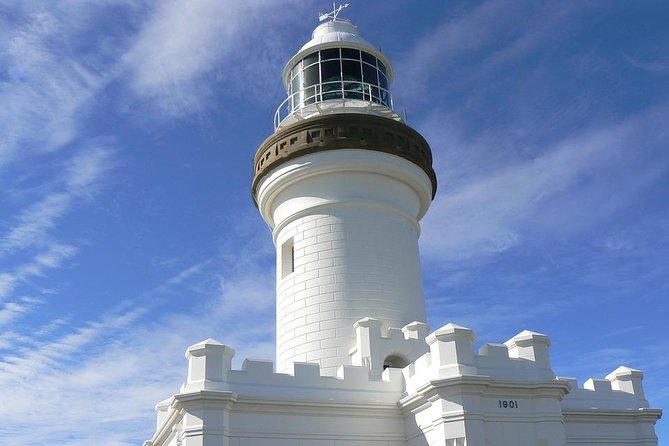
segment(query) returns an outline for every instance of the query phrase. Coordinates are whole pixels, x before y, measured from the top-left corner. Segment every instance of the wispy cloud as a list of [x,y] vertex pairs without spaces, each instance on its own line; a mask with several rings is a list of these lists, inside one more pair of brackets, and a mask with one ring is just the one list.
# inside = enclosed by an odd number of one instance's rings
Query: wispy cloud
[[[0,428],[1,437],[17,445],[25,445],[51,441],[54,437],[62,439],[55,443],[73,445],[93,441],[101,435],[113,439],[104,443],[128,445],[143,437],[149,438],[154,424],[152,405],[176,392],[186,373],[186,364],[182,354],[187,346],[212,335],[237,349],[237,364],[245,357],[271,358],[273,354],[273,283],[270,272],[257,269],[263,266],[248,264],[244,270],[230,272],[226,266],[212,260],[185,269],[143,295],[141,300],[152,303],[150,307],[138,307],[109,314],[97,320],[77,324],[59,337],[26,338],[15,332],[14,339],[20,339],[19,347],[0,361],[0,386],[15,389],[0,410],[11,428]],[[158,317],[150,313],[169,300],[151,299],[152,296],[173,296],[172,287],[192,296],[192,303],[182,311],[163,313]],[[86,426],[77,430],[77,438],[68,438],[72,426]],[[92,409],[106,415],[92,421],[90,414]],[[61,397],[68,395],[68,410],[63,413]],[[202,283],[211,283],[213,287],[203,288]],[[124,425],[122,432],[114,426]],[[235,257],[229,252],[225,259]]]
[[[489,77],[492,72],[515,62],[545,46],[546,40],[554,37],[556,28],[562,30],[578,24],[574,17],[593,6],[585,3],[535,4],[531,2],[507,2],[499,0],[487,0],[464,14],[458,14],[429,31],[400,66],[397,77],[399,90],[417,100],[422,97],[428,101],[433,99],[433,94],[425,95],[428,90],[440,95],[476,85],[483,79],[493,82]],[[436,81],[440,88],[434,89]],[[525,26],[516,25],[522,21]]]
[[0,110],[0,167],[18,157],[29,156],[59,149],[74,139],[79,130],[78,113],[105,83],[105,76],[95,72],[62,50],[68,46],[68,40],[76,31],[71,25],[84,21],[68,22],[69,17],[48,8],[35,8],[31,11],[26,11],[23,20],[9,22],[8,17],[0,18],[0,23],[5,32],[1,36],[4,51],[0,55],[0,63],[4,68],[0,73],[0,101],[3,105]]
[[255,100],[265,94],[269,85],[277,85],[277,76],[267,74],[279,72],[290,42],[283,33],[276,33],[276,26],[289,11],[304,7],[294,0],[279,1],[259,0],[248,2],[222,2],[214,0],[187,2],[172,0],[158,5],[132,45],[123,57],[124,66],[129,74],[131,90],[144,101],[148,99],[163,113],[172,117],[198,112],[214,105],[210,99],[217,96],[214,88],[224,95],[242,97]]
[[29,262],[20,264],[13,269],[7,271],[0,274],[0,300],[7,298],[15,289],[20,284],[36,277],[39,277],[45,274],[46,270],[60,267],[64,261],[74,256],[77,252],[77,248],[71,245],[55,243],[45,250],[40,252]]
[[83,150],[72,158],[65,167],[65,173],[60,181],[60,186],[26,207],[8,224],[9,228],[0,236],[0,256],[32,246],[48,244],[49,240],[49,230],[70,210],[76,199],[88,197],[95,191],[103,173],[112,166],[110,158],[111,150],[101,147],[94,147]]
[[10,302],[3,304],[0,308],[0,327],[5,326],[20,316],[30,311],[38,305],[42,300],[28,297],[24,297],[15,302]]
[[[655,130],[666,113],[666,107],[660,107],[603,128],[595,128],[581,134],[572,136],[545,149],[544,153],[536,158],[510,163],[496,171],[477,173],[472,170],[466,181],[447,181],[423,223],[422,240],[430,240],[421,246],[423,253],[430,259],[445,261],[456,261],[503,252],[521,242],[526,235],[550,234],[554,237],[584,230],[592,227],[631,201],[648,186],[662,178],[669,167],[669,161],[660,148],[669,140],[667,132]],[[448,172],[442,172],[441,178],[448,178]],[[440,132],[436,128],[429,133]],[[494,146],[492,138],[489,143]]]

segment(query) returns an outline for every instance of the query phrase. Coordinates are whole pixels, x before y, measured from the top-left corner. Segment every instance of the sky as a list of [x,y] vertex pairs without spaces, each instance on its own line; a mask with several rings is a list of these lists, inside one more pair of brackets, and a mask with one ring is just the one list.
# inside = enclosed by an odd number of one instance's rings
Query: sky
[[[0,0],[0,390],[1,444],[135,446],[151,436],[155,427],[153,405],[177,392],[187,373],[184,349],[210,336],[236,349],[235,368],[246,358],[274,358],[274,251],[271,236],[251,200],[252,158],[259,144],[273,131],[273,113],[286,96],[280,79],[283,66],[308,39],[330,2],[295,0],[146,0]],[[433,330],[451,321],[474,329],[478,344],[503,342],[525,328],[549,335],[553,368],[559,376],[603,377],[621,364],[643,370],[645,390],[652,407],[669,408],[669,341],[669,125],[669,4],[663,1],[351,1],[343,14],[394,63],[394,102],[407,112],[408,123],[424,135],[432,147],[439,184],[433,205],[422,223],[420,250],[429,323]],[[661,443],[669,441],[669,425],[661,419],[656,428]]]

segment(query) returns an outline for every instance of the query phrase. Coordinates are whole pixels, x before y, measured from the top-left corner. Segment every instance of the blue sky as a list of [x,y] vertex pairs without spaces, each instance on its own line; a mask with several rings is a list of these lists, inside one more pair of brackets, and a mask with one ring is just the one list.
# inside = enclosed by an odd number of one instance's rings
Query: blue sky
[[[185,347],[211,336],[237,349],[236,364],[247,357],[272,358],[274,339],[273,247],[269,233],[251,201],[252,157],[259,143],[271,133],[273,113],[285,96],[281,83],[282,65],[307,41],[328,1],[166,1],[119,0],[42,2],[5,0],[0,3],[0,384],[2,394],[0,440],[9,445],[135,445],[150,437],[154,427],[153,404],[177,391],[186,374]],[[646,392],[654,408],[669,406],[669,343],[667,339],[669,273],[669,6],[663,1],[481,2],[350,1],[346,16],[394,62],[396,80],[391,90],[408,111],[409,123],[431,143],[440,187],[422,227],[421,248],[429,322],[434,329],[450,321],[474,328],[479,342],[502,342],[525,328],[549,334],[554,370],[562,376],[602,377],[622,364],[644,370]],[[665,420],[656,427],[661,441],[669,437]]]

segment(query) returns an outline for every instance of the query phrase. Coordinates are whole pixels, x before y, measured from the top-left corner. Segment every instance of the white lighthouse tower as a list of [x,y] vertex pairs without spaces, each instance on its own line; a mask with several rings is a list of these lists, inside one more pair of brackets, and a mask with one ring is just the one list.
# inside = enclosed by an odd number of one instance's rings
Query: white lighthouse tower
[[419,222],[427,211],[437,188],[429,144],[394,111],[389,86],[394,75],[389,59],[360,36],[356,27],[338,17],[341,7],[325,15],[309,41],[289,61],[282,75],[288,96],[275,115],[275,132],[261,144],[254,158],[253,198],[272,233],[276,251],[276,362],[245,359],[240,371],[232,369],[233,349],[211,338],[187,348],[188,374],[177,394],[157,404],[157,429],[145,446],[588,446],[596,445],[657,446],[654,426],[662,411],[650,408],[642,386],[643,372],[621,366],[602,379],[589,379],[580,386],[574,378],[557,377],[551,367],[548,336],[525,330],[503,343],[485,343],[475,352],[475,333],[469,328],[450,323],[428,334],[418,252]]
[[[275,132],[260,145],[254,160],[253,196],[264,219],[272,230],[277,256],[276,356],[278,372],[290,372],[293,362],[317,362],[324,373],[334,375],[339,366],[351,364],[350,351],[355,341],[354,322],[366,317],[378,319],[386,327],[403,327],[412,322],[426,321],[418,251],[419,221],[426,213],[436,190],[436,180],[429,146],[422,136],[405,124],[393,109],[389,86],[393,77],[391,64],[382,53],[362,38],[353,24],[335,17],[315,28],[312,39],[286,64],[282,77],[289,97],[277,111]],[[406,365],[409,359],[398,352],[392,359],[396,365]]]

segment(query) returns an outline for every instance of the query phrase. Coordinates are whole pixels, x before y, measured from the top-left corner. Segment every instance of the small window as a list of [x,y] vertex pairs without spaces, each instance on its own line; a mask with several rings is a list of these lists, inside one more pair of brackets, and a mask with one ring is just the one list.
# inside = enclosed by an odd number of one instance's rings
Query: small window
[[294,242],[293,237],[284,242],[281,248],[281,277],[282,279],[286,277],[294,271]]

